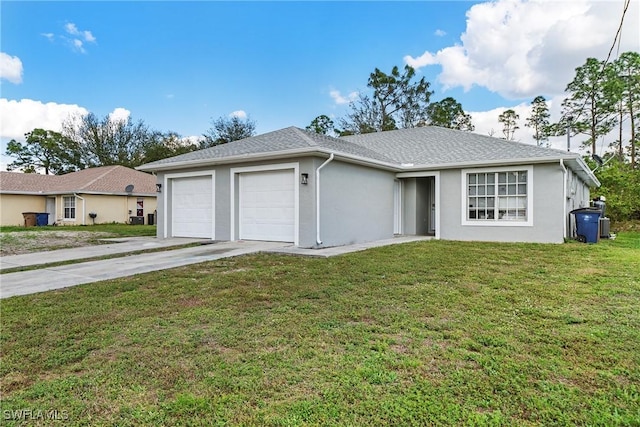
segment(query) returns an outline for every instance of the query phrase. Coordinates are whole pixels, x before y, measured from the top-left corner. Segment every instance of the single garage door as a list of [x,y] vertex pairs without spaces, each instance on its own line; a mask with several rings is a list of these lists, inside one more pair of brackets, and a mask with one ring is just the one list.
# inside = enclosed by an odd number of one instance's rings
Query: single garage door
[[172,194],[171,203],[172,221],[171,236],[176,237],[213,238],[213,207],[212,176],[196,176],[194,177],[176,178],[172,179]]
[[295,236],[295,195],[294,190],[295,186],[294,171],[289,169],[247,173],[240,174],[239,184],[240,188],[239,209],[239,231],[240,239],[251,240],[294,242]]

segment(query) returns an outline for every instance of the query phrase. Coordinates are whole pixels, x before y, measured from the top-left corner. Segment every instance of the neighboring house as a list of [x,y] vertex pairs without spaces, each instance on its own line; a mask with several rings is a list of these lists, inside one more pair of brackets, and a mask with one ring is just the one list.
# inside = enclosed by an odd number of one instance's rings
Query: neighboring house
[[334,138],[290,127],[284,129],[143,165],[137,169],[156,172],[161,191],[158,195],[158,237],[197,237],[220,240],[265,240],[290,242],[301,247],[328,247],[389,238],[395,235],[432,235],[436,238],[455,240],[543,242],[561,243],[570,233],[570,210],[589,205],[589,187],[600,184],[578,154],[437,127],[424,127]]
[[132,217],[137,217],[137,222],[148,223],[148,214],[153,214],[156,209],[156,178],[150,174],[141,172],[122,166],[106,166],[87,169],[63,175],[46,175],[9,172],[0,172],[0,225],[24,225],[23,212],[48,213],[48,224],[67,225],[88,225],[102,223],[123,223],[130,222]]

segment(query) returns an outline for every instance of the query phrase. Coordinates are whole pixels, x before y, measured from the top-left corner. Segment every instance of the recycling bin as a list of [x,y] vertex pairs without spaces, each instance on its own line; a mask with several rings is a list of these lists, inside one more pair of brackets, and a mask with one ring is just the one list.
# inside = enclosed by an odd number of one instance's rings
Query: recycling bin
[[571,212],[575,217],[577,237],[579,241],[587,243],[598,243],[600,235],[599,230],[599,225],[601,212],[599,209],[587,208],[583,208],[581,209],[577,209]]
[[49,213],[45,213],[36,213],[36,226],[46,226],[48,225],[48,221]]

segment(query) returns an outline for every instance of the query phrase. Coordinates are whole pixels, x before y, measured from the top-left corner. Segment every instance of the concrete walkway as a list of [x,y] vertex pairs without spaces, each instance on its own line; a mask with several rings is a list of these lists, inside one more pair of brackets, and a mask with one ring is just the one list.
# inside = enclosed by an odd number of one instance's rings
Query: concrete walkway
[[[36,293],[94,282],[139,274],[224,258],[260,252],[267,252],[306,256],[329,257],[386,245],[429,239],[421,236],[408,236],[354,245],[320,249],[300,249],[288,243],[277,242],[243,241],[213,243],[197,239],[178,239],[128,238],[121,243],[3,257],[1,261],[3,268],[40,265],[48,263],[78,260],[78,263],[5,274],[0,275],[0,298]],[[164,247],[168,247],[198,242],[209,243],[187,248],[180,248],[95,261],[81,261],[88,258]]]

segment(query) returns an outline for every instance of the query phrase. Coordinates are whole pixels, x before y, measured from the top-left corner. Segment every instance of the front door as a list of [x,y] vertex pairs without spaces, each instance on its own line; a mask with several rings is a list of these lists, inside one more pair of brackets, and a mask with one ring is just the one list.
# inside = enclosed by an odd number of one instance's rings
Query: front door
[[56,221],[56,201],[55,197],[47,197],[46,200],[46,213],[48,213],[48,225],[53,225]]

